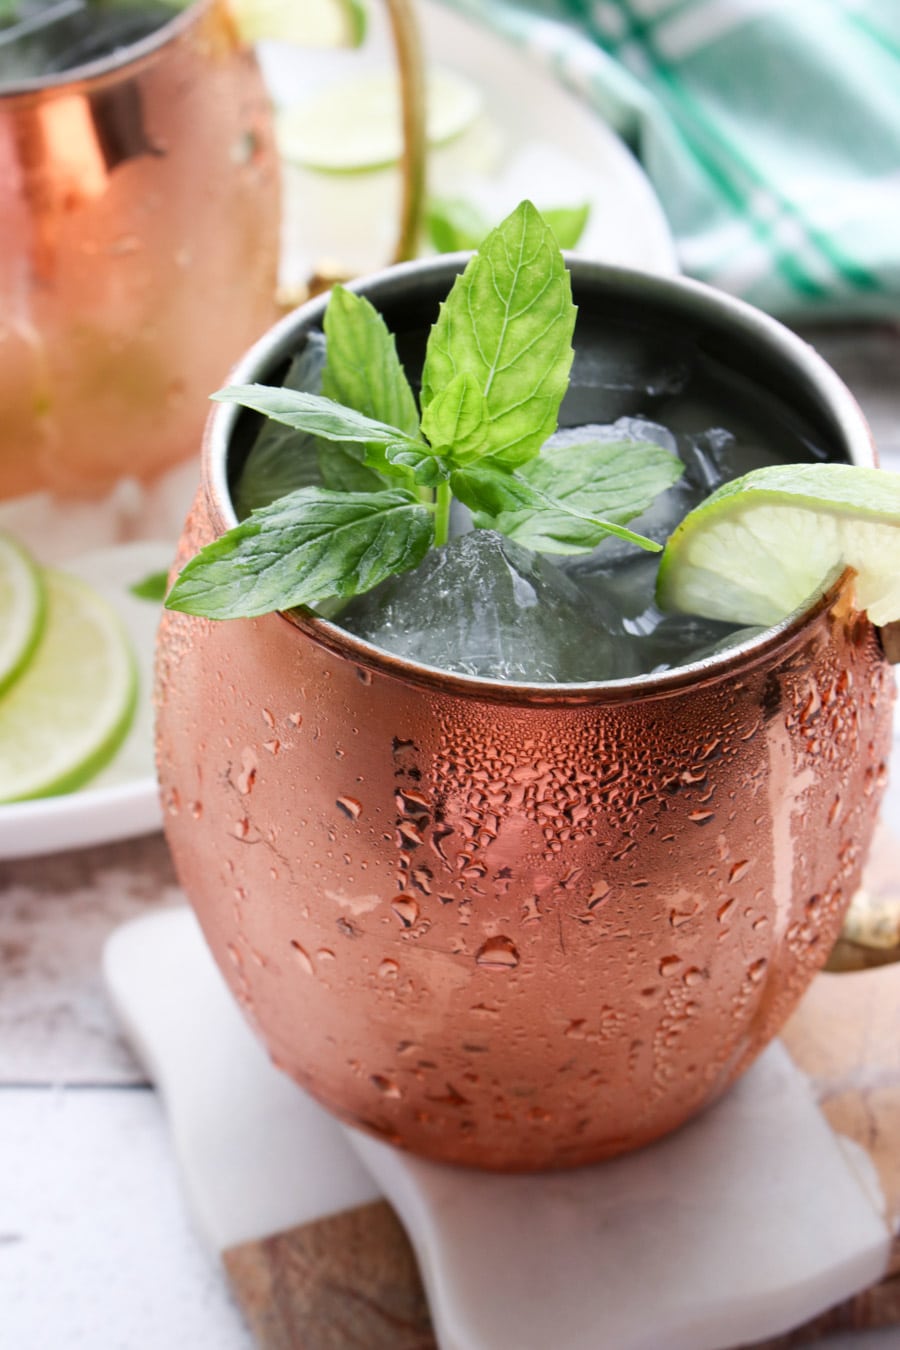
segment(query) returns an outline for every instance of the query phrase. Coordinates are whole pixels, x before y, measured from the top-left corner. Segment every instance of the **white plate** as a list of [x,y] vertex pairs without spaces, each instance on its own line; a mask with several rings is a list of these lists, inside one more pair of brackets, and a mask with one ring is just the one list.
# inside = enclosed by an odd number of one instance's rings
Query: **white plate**
[[[483,92],[484,110],[480,123],[456,141],[431,153],[429,173],[432,194],[471,198],[495,221],[528,195],[540,208],[591,203],[591,217],[577,251],[604,261],[672,274],[678,270],[672,237],[658,201],[645,175],[621,140],[585,104],[554,81],[537,62],[485,28],[429,0],[419,5],[427,61],[467,77]],[[360,273],[382,267],[392,253],[400,188],[395,169],[352,174],[322,174],[286,165],[285,184],[287,201],[283,275],[287,284],[302,282],[323,258],[335,259]],[[310,53],[266,43],[259,52],[264,71],[277,105],[286,106],[314,95],[330,83],[391,64],[393,58],[380,7],[372,7],[370,31],[363,49]]]
[[[484,111],[478,128],[432,156],[434,189],[446,195],[471,197],[492,218],[498,220],[525,195],[544,207],[591,203],[591,217],[578,251],[591,257],[665,273],[677,271],[672,239],[655,195],[635,160],[614,133],[537,65],[490,32],[434,3],[421,3],[421,12],[428,57],[465,75],[484,91]],[[96,583],[120,609],[135,638],[145,696],[136,727],[114,763],[94,783],[71,795],[0,807],[0,859],[19,858],[118,840],[154,831],[162,824],[153,769],[150,694],[156,607],[130,598],[127,585],[168,564],[199,472],[192,463],[175,472],[151,492],[125,482],[98,506],[68,504],[62,511],[43,495],[0,506],[0,522],[27,541],[44,564],[65,566]],[[380,267],[391,252],[398,190],[396,171],[337,176],[287,170],[282,277],[287,286],[306,277],[323,254],[338,255],[360,272]],[[373,32],[360,52],[310,53],[269,44],[259,53],[275,101],[283,105],[328,83],[390,62],[390,47],[373,11]],[[117,549],[111,556],[97,546]]]

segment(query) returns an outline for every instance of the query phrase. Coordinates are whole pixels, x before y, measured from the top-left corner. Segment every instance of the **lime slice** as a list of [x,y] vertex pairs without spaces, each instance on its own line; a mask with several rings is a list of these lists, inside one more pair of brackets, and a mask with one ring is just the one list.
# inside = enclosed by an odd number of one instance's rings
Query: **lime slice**
[[36,646],[43,626],[45,609],[43,584],[39,570],[26,553],[9,535],[0,532],[0,695],[17,678],[24,668]]
[[230,0],[230,7],[242,39],[249,44],[265,40],[279,41],[305,47],[355,47],[361,44],[365,36],[367,16],[363,0]]
[[26,669],[0,700],[0,803],[52,795],[77,788],[107,763],[125,736],[135,709],[137,684],[129,640],[118,617],[107,602],[78,579],[53,571],[43,572],[48,612],[41,639]]
[[657,600],[661,607],[747,625],[771,625],[781,620],[823,588],[840,568],[855,569],[855,602],[879,626],[900,620],[900,474],[837,464],[765,466],[723,486],[684,519],[666,544],[657,581]]
[[[403,149],[398,82],[394,71],[378,71],[366,76],[333,84],[309,100],[282,111],[277,122],[278,145],[284,158],[308,168],[335,173],[349,173],[385,167],[398,162]],[[456,138],[474,122],[482,107],[482,94],[471,82],[449,71],[432,70],[426,78],[427,138],[430,146],[442,145]]]

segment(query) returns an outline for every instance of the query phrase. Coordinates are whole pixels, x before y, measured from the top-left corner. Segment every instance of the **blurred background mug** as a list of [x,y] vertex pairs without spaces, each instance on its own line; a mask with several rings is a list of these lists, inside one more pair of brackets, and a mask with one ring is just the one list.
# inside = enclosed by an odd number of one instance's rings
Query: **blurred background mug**
[[48,488],[58,495],[100,497],[124,475],[148,482],[196,452],[210,391],[220,384],[232,361],[274,318],[279,246],[280,188],[267,94],[252,52],[242,44],[225,0],[200,0],[154,26],[149,9],[143,36],[94,59],[89,45],[79,49],[74,69],[17,77],[6,55],[0,100],[0,500]]

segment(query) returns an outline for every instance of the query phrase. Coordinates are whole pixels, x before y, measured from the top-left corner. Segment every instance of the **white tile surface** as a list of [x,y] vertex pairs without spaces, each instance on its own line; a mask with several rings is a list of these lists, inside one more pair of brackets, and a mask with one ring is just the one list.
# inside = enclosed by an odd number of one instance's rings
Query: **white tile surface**
[[128,1089],[0,1090],[0,1291],[0,1345],[11,1350],[247,1350],[252,1344],[217,1262],[200,1244],[186,1217],[162,1112],[151,1090]]

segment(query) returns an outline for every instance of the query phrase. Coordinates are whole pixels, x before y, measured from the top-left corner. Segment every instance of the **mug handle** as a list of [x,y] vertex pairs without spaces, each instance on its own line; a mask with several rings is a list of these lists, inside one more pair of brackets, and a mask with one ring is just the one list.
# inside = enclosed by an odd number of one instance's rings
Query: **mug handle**
[[391,262],[412,260],[416,252],[425,200],[427,134],[426,121],[425,66],[418,22],[415,11],[415,0],[385,0],[392,33],[400,90],[403,133],[403,152],[401,161],[402,189],[397,240]]

